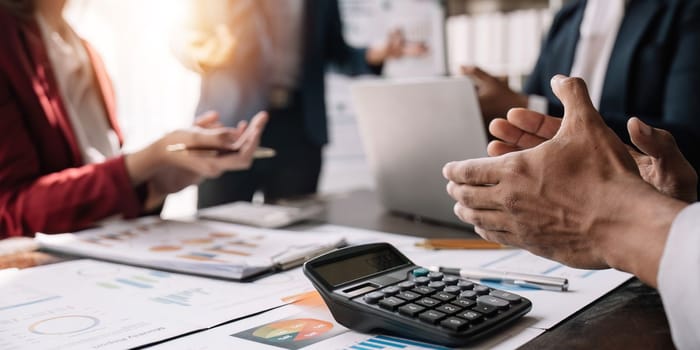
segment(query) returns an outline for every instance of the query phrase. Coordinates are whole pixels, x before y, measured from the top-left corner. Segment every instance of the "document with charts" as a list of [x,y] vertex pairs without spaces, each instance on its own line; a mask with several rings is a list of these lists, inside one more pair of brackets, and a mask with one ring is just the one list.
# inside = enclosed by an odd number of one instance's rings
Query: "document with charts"
[[17,271],[9,270],[0,271],[0,349],[121,349],[138,347],[214,326],[284,305],[290,301],[290,297],[309,290],[310,285],[298,270],[280,273],[249,283],[239,283],[178,274],[91,260],[76,260]]
[[[323,350],[450,350],[446,347],[387,335],[357,333],[337,323],[319,295],[315,291],[298,296],[295,303],[235,322],[192,335],[173,340],[154,347],[155,350],[167,349],[174,350],[196,349],[201,350],[218,349]],[[468,349],[516,349],[545,331],[529,327],[533,320],[523,319],[483,340],[471,345]]]
[[335,234],[323,235],[255,228],[233,224],[208,221],[173,221],[150,217],[133,221],[119,221],[99,228],[73,233],[54,235],[37,235],[38,242],[46,249],[81,256],[173,271],[236,280],[240,280],[260,275],[266,272],[284,269],[298,265],[308,258],[324,253],[345,244],[343,236]]

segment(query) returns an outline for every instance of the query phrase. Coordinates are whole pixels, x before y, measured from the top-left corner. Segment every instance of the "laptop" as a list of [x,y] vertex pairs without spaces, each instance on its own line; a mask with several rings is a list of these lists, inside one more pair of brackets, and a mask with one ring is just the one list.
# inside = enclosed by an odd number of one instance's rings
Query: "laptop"
[[377,80],[356,82],[351,87],[351,93],[365,150],[382,204],[391,211],[438,222],[470,227],[455,216],[453,209],[455,202],[446,192],[446,181],[442,175],[442,168],[447,162],[487,156],[487,137],[474,85],[468,78],[452,78],[442,77],[405,80]]

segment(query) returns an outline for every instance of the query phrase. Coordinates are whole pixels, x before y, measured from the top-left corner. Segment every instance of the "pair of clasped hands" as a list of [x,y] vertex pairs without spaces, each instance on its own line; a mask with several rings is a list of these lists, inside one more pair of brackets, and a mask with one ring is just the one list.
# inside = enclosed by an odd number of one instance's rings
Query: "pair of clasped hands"
[[[142,150],[126,155],[125,160],[128,173],[134,186],[148,184],[148,194],[143,208],[148,211],[160,206],[168,194],[176,192],[188,186],[196,184],[207,178],[215,178],[227,171],[231,171],[248,169],[251,165],[263,131],[269,118],[267,112],[259,112],[250,122],[242,121],[235,128],[225,127],[220,123],[218,113],[210,112],[198,117],[192,127],[171,132],[162,137]],[[171,151],[173,145],[182,146],[175,152]]]
[[449,163],[442,171],[448,181],[447,191],[457,202],[454,208],[456,215],[463,221],[473,224],[477,233],[488,240],[519,247],[578,268],[616,268],[633,273],[652,286],[656,285],[657,264],[646,263],[660,260],[672,221],[685,206],[697,200],[697,174],[680,152],[671,134],[664,130],[654,128],[633,117],[628,122],[628,131],[635,148],[624,144],[606,124],[591,102],[585,83],[580,79],[556,75],[551,83],[554,92],[564,105],[565,113],[563,120],[520,108],[509,110],[506,119],[494,119],[489,126],[489,132],[498,139],[487,146],[490,157]]

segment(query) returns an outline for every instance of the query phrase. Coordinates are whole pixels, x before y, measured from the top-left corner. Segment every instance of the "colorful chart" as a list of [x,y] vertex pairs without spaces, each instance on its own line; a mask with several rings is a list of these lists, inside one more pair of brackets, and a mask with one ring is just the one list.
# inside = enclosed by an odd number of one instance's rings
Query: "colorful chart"
[[276,346],[292,350],[299,349],[329,338],[336,335],[338,331],[334,329],[334,324],[330,322],[316,319],[304,318],[277,321],[233,335],[232,336],[253,341],[258,343]]
[[207,250],[207,251],[224,254],[240,256],[248,256],[252,255],[250,253],[237,250],[230,249],[223,246],[215,246],[213,247]]
[[192,239],[182,240],[182,243],[185,244],[189,245],[193,245],[210,244],[214,242],[214,239],[210,238],[194,238]]
[[178,256],[178,258],[197,261],[204,262],[208,262],[227,263],[227,261],[218,259],[216,259],[217,255],[218,254],[213,254],[198,252],[191,252],[191,253],[184,255],[182,255]]
[[42,320],[34,323],[28,328],[30,332],[39,335],[64,335],[73,334],[85,331],[95,327],[100,323],[99,319],[91,316],[81,315],[65,315]]
[[216,232],[213,232],[209,234],[210,237],[215,238],[230,238],[238,236],[236,235],[238,234],[234,233]]
[[153,252],[169,252],[181,250],[182,248],[181,246],[169,245],[163,245],[159,246],[155,246],[150,248],[149,250]]

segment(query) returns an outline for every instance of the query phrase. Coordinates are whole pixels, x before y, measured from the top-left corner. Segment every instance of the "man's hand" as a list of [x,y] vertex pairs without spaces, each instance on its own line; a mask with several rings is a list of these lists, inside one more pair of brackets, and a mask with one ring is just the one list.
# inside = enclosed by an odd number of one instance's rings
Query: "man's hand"
[[494,118],[504,115],[509,109],[517,107],[527,107],[529,98],[525,95],[517,93],[510,89],[508,85],[504,82],[495,77],[490,75],[477,67],[470,66],[468,67],[462,67],[462,73],[472,79],[476,87],[482,114],[487,125]]
[[611,266],[635,273],[648,283],[655,285],[658,265],[672,221],[685,204],[660,194],[640,177],[638,167],[622,142],[605,124],[591,103],[583,80],[558,76],[552,80],[553,90],[563,103],[566,112],[561,126],[554,137],[534,148],[493,158],[476,159],[450,163],[442,170],[449,181],[448,192],[457,202],[455,212],[460,219],[475,225],[476,232],[486,239],[524,248],[540,255],[580,268],[604,268]]
[[651,127],[637,118],[631,118],[628,122],[627,127],[632,143],[642,152],[629,148],[630,153],[634,158],[645,181],[651,184],[661,192],[667,195],[689,203],[697,202],[697,193],[698,177],[696,171],[682,154],[677,145],[673,136],[666,130]]
[[390,59],[399,59],[405,57],[417,57],[424,56],[428,51],[426,44],[422,42],[408,42],[405,37],[403,31],[399,29],[395,29],[390,32],[386,40],[383,44],[369,48],[366,54],[366,59],[369,65],[378,66],[383,64]]
[[[697,174],[688,161],[684,158],[671,134],[663,129],[652,128],[637,118],[631,118],[628,122],[628,131],[632,142],[640,151],[628,146],[629,152],[636,162],[642,178],[664,194],[690,203],[697,201]],[[507,119],[494,119],[488,128],[492,135],[499,139],[490,143],[488,147],[488,155],[496,156],[512,152],[535,147],[555,136],[562,123],[561,119],[541,114],[536,112],[518,108],[510,110],[507,115]]]

